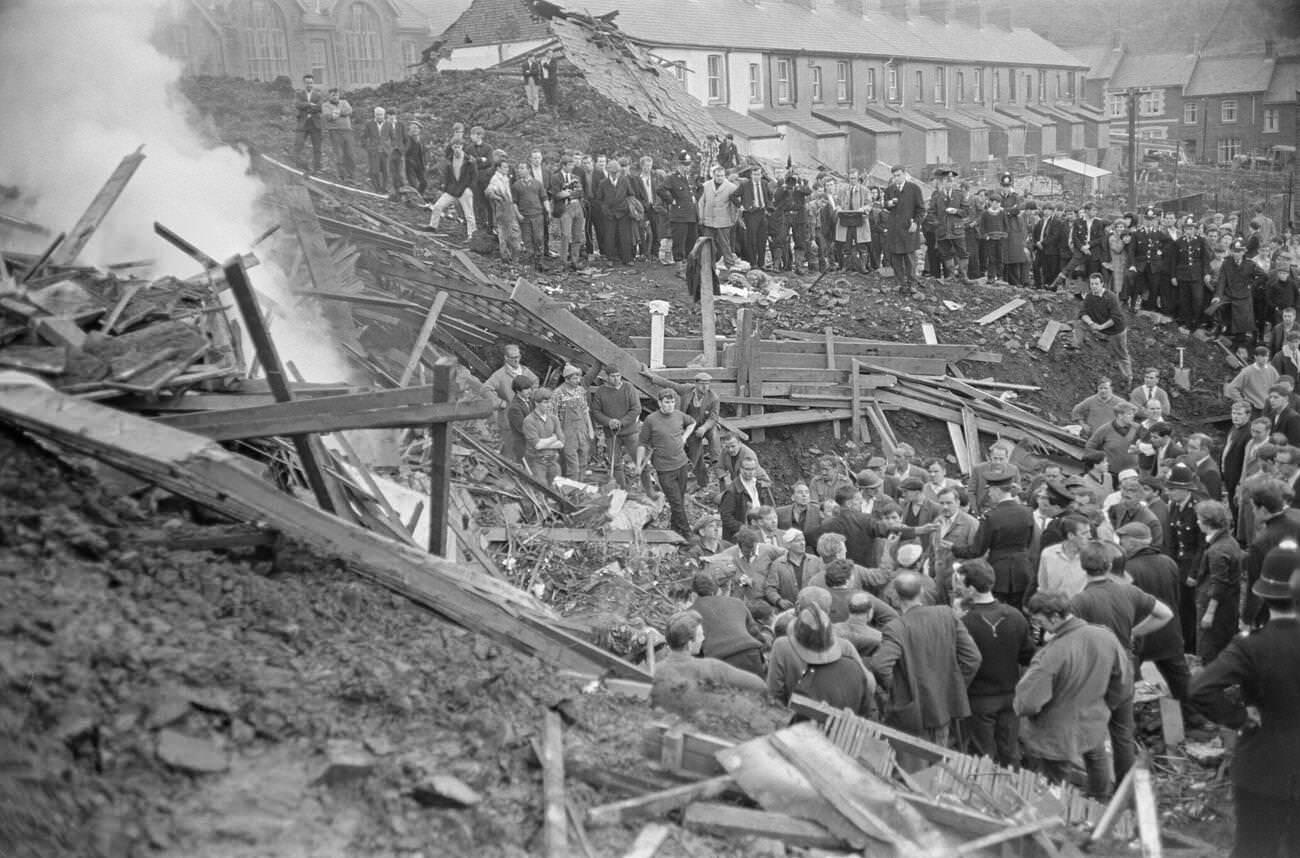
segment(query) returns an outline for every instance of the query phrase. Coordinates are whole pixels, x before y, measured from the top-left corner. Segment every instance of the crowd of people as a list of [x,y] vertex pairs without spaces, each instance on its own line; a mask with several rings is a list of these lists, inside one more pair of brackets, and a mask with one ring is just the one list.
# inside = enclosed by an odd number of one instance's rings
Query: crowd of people
[[[558,385],[543,384],[511,343],[488,385],[498,397],[502,454],[544,482],[607,480],[665,498],[692,572],[690,605],[669,619],[652,694],[664,702],[699,684],[747,690],[785,705],[798,693],[930,739],[1077,783],[1096,798],[1106,798],[1138,758],[1133,693],[1139,665],[1152,661],[1190,721],[1242,728],[1233,769],[1239,856],[1273,854],[1281,841],[1300,848],[1300,742],[1300,549],[1300,404],[1294,389],[1300,366],[1295,236],[1256,210],[1234,215],[1179,216],[1149,208],[1133,214],[1100,216],[1096,205],[1037,201],[1004,172],[993,189],[972,188],[940,168],[929,193],[899,165],[884,188],[858,173],[774,174],[742,159],[729,135],[660,167],[654,158],[532,152],[517,163],[485,140],[484,129],[456,127],[432,169],[420,128],[379,107],[360,133],[375,189],[398,193],[433,169],[442,175],[428,226],[458,208],[469,233],[492,232],[505,260],[535,266],[685,262],[700,237],[709,237],[721,259],[776,271],[891,270],[905,289],[925,275],[968,283],[979,278],[1077,294],[1081,301],[1069,349],[1099,336],[1112,350],[1121,393],[1108,373],[1071,414],[1086,439],[1082,473],[1066,476],[1058,465],[1013,464],[1014,445],[999,440],[964,482],[949,476],[943,459],[920,460],[906,442],[854,473],[843,459],[827,455],[809,479],[777,487],[753,450],[719,424],[719,400],[705,371],[683,384],[642,371],[660,391],[650,413],[618,367],[563,367]],[[1163,312],[1184,328],[1227,334],[1245,366],[1225,387],[1233,422],[1221,446],[1200,432],[1176,432],[1166,368],[1150,367],[1135,379],[1127,341],[1129,316],[1138,309]],[[299,115],[319,110],[344,178],[352,176],[350,133],[335,135],[350,110],[335,91],[318,98],[308,86]],[[715,500],[717,511],[693,517],[692,492]]]

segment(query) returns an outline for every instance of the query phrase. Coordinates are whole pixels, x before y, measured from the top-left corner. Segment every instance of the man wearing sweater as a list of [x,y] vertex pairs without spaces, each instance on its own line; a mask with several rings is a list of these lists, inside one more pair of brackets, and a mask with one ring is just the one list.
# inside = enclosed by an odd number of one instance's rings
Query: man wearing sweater
[[696,611],[688,610],[677,613],[669,619],[666,629],[666,639],[670,652],[657,666],[651,691],[651,703],[657,706],[663,706],[681,698],[683,694],[695,691],[704,685],[764,694],[766,690],[765,680],[750,672],[733,666],[719,659],[700,656],[706,637],[702,616]]
[[1103,338],[1111,354],[1117,361],[1119,370],[1127,385],[1131,385],[1133,380],[1132,363],[1129,352],[1127,324],[1118,298],[1115,293],[1105,289],[1104,280],[1100,273],[1092,273],[1089,278],[1089,295],[1085,297],[1082,310],[1073,327],[1073,341],[1065,345],[1068,351],[1077,351],[1083,347],[1085,336],[1089,331]]
[[1071,412],[1071,419],[1086,426],[1089,433],[1113,420],[1116,408],[1122,400],[1114,394],[1111,380],[1103,376],[1098,380],[1095,394],[1082,400],[1074,406]]
[[1259,346],[1254,349],[1254,361],[1242,369],[1224,388],[1225,396],[1233,402],[1244,401],[1252,408],[1252,417],[1260,416],[1268,407],[1268,391],[1277,381],[1279,377],[1278,371],[1269,363],[1269,349],[1265,346]]
[[605,383],[592,391],[590,412],[591,418],[603,431],[608,445],[610,475],[620,488],[626,488],[627,479],[624,458],[629,452],[635,456],[640,427],[641,404],[638,395],[630,383],[623,380],[619,367],[608,363],[605,367]]

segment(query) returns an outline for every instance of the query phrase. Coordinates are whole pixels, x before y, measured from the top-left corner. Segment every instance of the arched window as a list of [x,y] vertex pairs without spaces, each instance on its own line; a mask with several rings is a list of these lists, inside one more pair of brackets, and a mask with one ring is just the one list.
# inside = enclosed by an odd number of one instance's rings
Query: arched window
[[355,86],[380,84],[384,80],[381,38],[381,22],[379,16],[370,6],[360,2],[352,4],[347,13],[344,32],[346,56],[351,84]]
[[250,0],[250,15],[247,36],[249,78],[265,81],[271,81],[280,76],[289,76],[289,70],[286,28],[282,14],[277,6],[269,0]]

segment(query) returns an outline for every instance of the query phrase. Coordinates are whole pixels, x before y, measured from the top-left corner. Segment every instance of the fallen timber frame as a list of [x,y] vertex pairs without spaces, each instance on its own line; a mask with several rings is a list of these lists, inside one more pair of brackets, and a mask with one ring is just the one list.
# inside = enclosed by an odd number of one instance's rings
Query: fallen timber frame
[[360,575],[472,631],[476,631],[558,667],[649,682],[649,673],[555,626],[553,613],[531,596],[488,576],[469,574],[459,566],[350,523],[296,500],[259,476],[260,469],[210,440],[30,383],[0,384],[0,421],[106,463],[195,502],[245,522],[257,522],[341,560]]

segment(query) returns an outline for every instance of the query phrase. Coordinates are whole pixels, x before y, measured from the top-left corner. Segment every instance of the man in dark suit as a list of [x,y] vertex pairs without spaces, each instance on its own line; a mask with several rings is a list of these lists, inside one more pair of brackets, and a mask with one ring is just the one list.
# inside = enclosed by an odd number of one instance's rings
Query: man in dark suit
[[589,167],[584,166],[582,173],[586,187],[587,199],[587,222],[586,251],[589,256],[593,255],[593,250],[603,256],[611,259],[614,255],[611,238],[606,233],[607,222],[601,202],[597,196],[597,190],[606,181],[608,161],[606,155],[599,155]]
[[634,226],[628,201],[634,197],[632,182],[624,172],[622,164],[617,160],[610,160],[606,167],[606,177],[595,189],[594,198],[599,201],[605,222],[605,233],[609,244],[611,262],[615,259],[623,265],[631,265],[634,255]]
[[370,180],[375,191],[386,192],[388,184],[388,165],[387,152],[383,147],[382,134],[386,118],[386,110],[382,107],[375,107],[373,111],[373,119],[365,123],[361,129],[360,141],[367,154]]
[[953,545],[953,556],[960,559],[985,556],[995,572],[994,594],[1004,603],[1020,609],[1033,577],[1029,557],[1030,548],[1035,534],[1035,525],[1032,512],[1017,499],[1013,485],[1014,479],[1010,470],[1003,468],[990,468],[984,473],[992,506],[982,519],[973,541],[967,546]]
[[465,153],[475,164],[475,182],[472,188],[477,225],[491,232],[495,231],[492,209],[486,197],[486,188],[495,170],[492,148],[484,141],[484,129],[480,126],[474,126],[470,132],[470,141],[465,147]]
[[408,138],[406,122],[400,121],[399,113],[394,109],[387,113],[384,124],[380,130],[380,143],[387,159],[391,196],[396,198],[402,188],[408,184],[406,169],[406,153]]
[[[551,185],[553,170],[544,164],[541,150],[533,150],[530,154],[526,170],[527,174],[538,183],[545,193]],[[542,241],[543,248],[549,252],[551,228],[551,208],[548,197],[543,208]]]
[[1300,415],[1290,403],[1290,395],[1286,388],[1280,385],[1272,386],[1267,394],[1268,410],[1270,417],[1270,432],[1275,443],[1285,443],[1293,446],[1300,445]]
[[1065,268],[1058,276],[1053,285],[1058,288],[1067,281],[1080,277],[1086,281],[1093,273],[1100,273],[1104,250],[1106,245],[1105,226],[1104,222],[1094,216],[1094,203],[1088,202],[1081,208],[1079,217],[1072,223],[1068,241],[1071,257]]
[[759,166],[747,166],[740,171],[740,195],[742,214],[743,232],[738,243],[740,255],[754,268],[762,269],[765,264],[768,210],[774,199],[775,190]]
[[776,507],[778,522],[778,528],[783,530],[793,528],[800,530],[806,534],[817,529],[823,521],[821,511],[812,500],[808,485],[801,481],[792,486],[791,504]]
[[666,208],[660,194],[660,190],[665,177],[663,173],[654,168],[652,156],[644,156],[639,159],[637,175],[629,177],[636,197],[642,204],[645,216],[645,223],[640,225],[640,244],[645,244],[639,252],[651,261],[661,248],[661,241],[666,238]]
[[862,567],[877,567],[876,540],[896,531],[901,539],[911,539],[936,529],[933,524],[922,528],[894,527],[861,510],[862,498],[860,490],[855,486],[845,485],[836,490],[835,499],[839,507],[835,515],[823,521],[806,536],[809,544],[816,545],[820,536],[826,533],[838,533],[845,537],[847,557]]
[[696,199],[697,184],[690,175],[693,165],[692,157],[684,149],[679,156],[676,170],[661,182],[657,191],[662,204],[666,207],[668,227],[671,235],[673,260],[682,263],[695,244],[698,234],[698,213]]
[[1146,439],[1138,441],[1138,470],[1143,474],[1159,476],[1187,453],[1185,449],[1172,439],[1173,428],[1169,424],[1162,421],[1151,426]]
[[1212,455],[1212,442],[1208,435],[1197,433],[1188,437],[1186,441],[1187,452],[1182,461],[1190,467],[1203,489],[1208,499],[1217,500],[1222,499],[1223,489],[1222,476],[1217,463]]
[[303,151],[305,143],[310,140],[313,151],[312,171],[319,172],[321,168],[321,157],[322,135],[321,115],[324,95],[315,89],[313,76],[309,74],[303,76],[303,89],[295,92],[295,108],[297,116],[294,147],[294,158],[299,167],[306,170],[307,166],[303,159]]
[[[1300,511],[1287,504],[1285,483],[1276,479],[1250,480],[1244,502],[1251,504],[1257,527],[1256,535],[1249,545],[1242,563],[1243,586],[1252,587],[1260,577],[1267,555],[1286,539],[1300,543]],[[1244,627],[1252,628],[1261,625],[1266,618],[1259,597],[1251,594],[1246,596],[1240,620]]]
[[1291,545],[1270,552],[1250,592],[1268,607],[1270,619],[1259,633],[1234,639],[1191,683],[1191,704],[1214,722],[1239,731],[1231,769],[1236,825],[1232,855],[1238,858],[1294,853],[1300,840],[1300,796],[1296,788],[1296,774],[1300,769],[1300,744],[1295,740],[1300,723],[1300,617],[1296,613],[1297,575],[1300,570],[1300,554]]
[[1224,487],[1232,510],[1235,516],[1237,506],[1236,493],[1244,471],[1246,450],[1251,438],[1250,406],[1243,401],[1233,403],[1231,411],[1231,427],[1225,439],[1223,450],[1220,457],[1220,472],[1223,478]]
[[1213,259],[1213,253],[1203,236],[1198,234],[1195,220],[1189,215],[1183,222],[1181,235],[1173,244],[1171,281],[1173,301],[1170,310],[1175,321],[1186,327],[1194,327],[1201,324],[1205,293],[1212,285],[1210,263]]
[[1047,204],[1041,207],[1041,217],[1031,230],[1031,242],[1034,253],[1034,274],[1037,287],[1045,289],[1050,287],[1059,273],[1058,246],[1062,222],[1054,205]]
[[915,252],[919,249],[922,223],[925,217],[926,207],[920,186],[909,178],[906,168],[896,164],[891,170],[891,181],[884,194],[884,203],[887,221],[887,232],[884,243],[884,250],[889,256],[895,279],[901,289],[911,288],[917,283],[913,270]]

